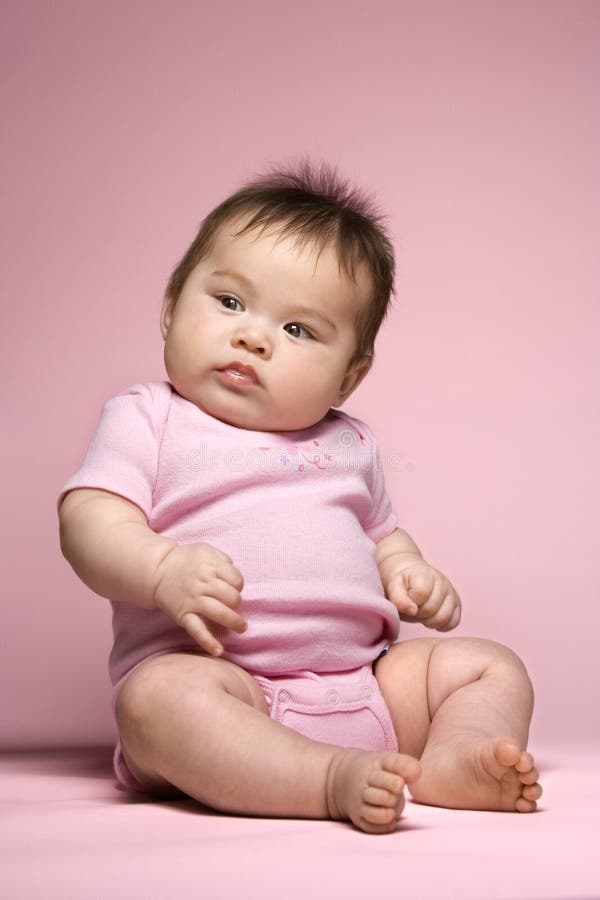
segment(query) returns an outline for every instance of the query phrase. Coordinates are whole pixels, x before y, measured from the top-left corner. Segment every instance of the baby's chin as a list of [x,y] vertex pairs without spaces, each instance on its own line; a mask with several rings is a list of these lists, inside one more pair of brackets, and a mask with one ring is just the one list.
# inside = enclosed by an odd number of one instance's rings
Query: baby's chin
[[233,414],[220,410],[213,412],[204,410],[217,419],[227,424],[240,429],[267,433],[280,432],[295,432],[307,430],[317,424],[323,417],[316,419],[281,417],[267,417]]
[[307,430],[318,423],[323,417],[322,415],[317,418],[290,414],[290,412],[280,415],[273,414],[267,415],[261,415],[250,410],[230,410],[218,406],[211,409],[204,408],[204,411],[223,422],[227,424],[241,429],[267,433],[280,432],[295,432]]

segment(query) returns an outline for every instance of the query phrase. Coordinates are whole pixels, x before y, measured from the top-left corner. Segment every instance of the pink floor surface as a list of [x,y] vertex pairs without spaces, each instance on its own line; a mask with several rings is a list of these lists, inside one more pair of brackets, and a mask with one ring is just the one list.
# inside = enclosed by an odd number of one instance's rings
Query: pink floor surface
[[0,753],[0,896],[5,900],[92,900],[201,898],[259,900],[384,897],[423,900],[454,897],[458,900],[551,900],[555,898],[600,898],[600,745],[552,745],[535,748],[545,793],[537,813],[530,815],[449,810],[408,803],[405,818],[395,833],[383,836],[365,835],[346,823],[230,816],[208,810],[190,800],[162,801],[124,795],[114,787],[110,748]]

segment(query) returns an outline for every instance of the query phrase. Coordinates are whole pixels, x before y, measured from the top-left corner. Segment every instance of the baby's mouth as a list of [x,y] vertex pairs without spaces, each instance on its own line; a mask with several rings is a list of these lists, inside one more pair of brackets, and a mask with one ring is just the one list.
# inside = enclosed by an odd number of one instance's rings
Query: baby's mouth
[[218,370],[229,383],[245,386],[258,385],[259,381],[258,377],[252,367],[238,362],[233,362]]

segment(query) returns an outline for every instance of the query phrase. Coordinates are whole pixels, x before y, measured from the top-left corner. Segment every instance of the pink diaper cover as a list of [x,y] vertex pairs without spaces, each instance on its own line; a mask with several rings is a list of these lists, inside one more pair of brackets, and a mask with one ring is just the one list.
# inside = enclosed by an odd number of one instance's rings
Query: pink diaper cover
[[[372,663],[353,670],[334,673],[316,673],[304,671],[268,677],[250,672],[263,691],[272,719],[311,739],[343,747],[377,751],[398,752],[397,740],[389,711],[372,670]],[[123,756],[119,738],[112,758],[118,789],[127,792],[147,792],[131,772]],[[128,672],[113,687],[111,703],[113,715],[119,690],[136,667],[154,656],[163,655],[164,650],[147,657]]]
[[350,671],[334,673],[317,673],[302,671],[281,676],[267,677],[251,673],[262,689],[269,708],[272,719],[311,739],[347,748],[398,752],[398,744],[388,708],[382,695],[370,664]]

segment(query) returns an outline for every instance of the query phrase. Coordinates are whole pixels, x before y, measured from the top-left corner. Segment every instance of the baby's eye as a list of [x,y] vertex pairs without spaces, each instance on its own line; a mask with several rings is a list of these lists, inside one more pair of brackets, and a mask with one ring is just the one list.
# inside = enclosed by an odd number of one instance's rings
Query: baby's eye
[[223,295],[218,298],[221,303],[225,308],[236,311],[243,311],[243,307],[240,301],[236,298],[230,295]]
[[285,325],[284,328],[288,333],[294,337],[306,339],[310,339],[314,337],[306,328],[298,323],[293,322]]

